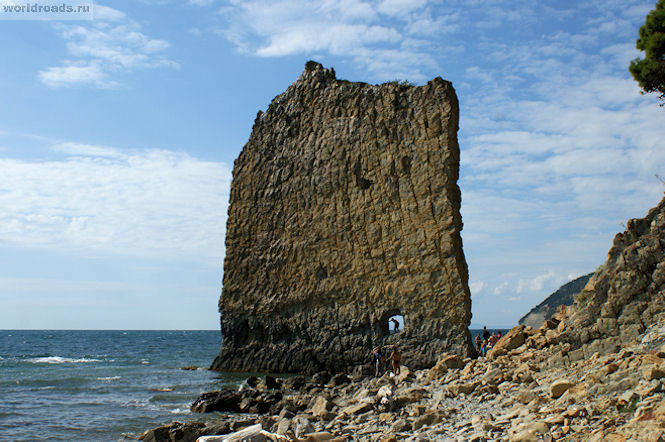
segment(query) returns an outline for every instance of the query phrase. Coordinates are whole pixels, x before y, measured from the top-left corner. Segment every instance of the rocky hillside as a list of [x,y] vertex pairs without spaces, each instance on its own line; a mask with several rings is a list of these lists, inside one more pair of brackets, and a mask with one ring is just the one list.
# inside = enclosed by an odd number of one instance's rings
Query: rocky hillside
[[643,218],[628,220],[626,231],[616,235],[606,261],[596,272],[576,299],[575,304],[576,312],[570,320],[565,340],[579,349],[574,357],[590,357],[596,352],[604,353],[611,350],[618,344],[629,342],[644,332],[646,328],[658,321],[665,313],[665,198]]
[[563,285],[556,291],[550,295],[542,302],[536,306],[517,322],[520,324],[527,325],[537,329],[545,320],[550,319],[557,310],[559,306],[570,306],[574,304],[574,296],[581,292],[584,287],[593,274],[593,273],[579,277]]
[[[349,371],[371,361],[371,349],[378,344],[400,344],[414,369],[433,366],[443,351],[465,356],[473,352],[468,328],[471,316],[467,266],[462,249],[460,211],[458,125],[458,102],[452,85],[438,77],[421,87],[392,83],[373,85],[337,80],[334,70],[309,61],[299,79],[273,100],[265,113],[259,111],[249,140],[234,164],[226,238],[223,288],[219,303],[223,343],[212,369],[281,372]],[[405,326],[398,334],[389,335],[388,320],[391,315],[403,315]]]

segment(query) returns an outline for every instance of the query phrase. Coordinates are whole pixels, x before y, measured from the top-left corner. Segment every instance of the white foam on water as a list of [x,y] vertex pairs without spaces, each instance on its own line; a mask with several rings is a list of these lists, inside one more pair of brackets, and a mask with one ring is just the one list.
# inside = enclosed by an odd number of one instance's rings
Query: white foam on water
[[142,360],[141,363],[143,365],[150,365],[150,362],[146,360]]
[[27,362],[35,363],[40,364],[59,364],[78,363],[82,363],[99,362],[102,360],[96,359],[81,358],[77,359],[56,356],[50,357],[44,357],[27,359]]
[[168,411],[172,414],[187,414],[191,413],[189,409],[175,408],[175,409]]
[[100,381],[104,381],[108,382],[118,380],[122,378],[119,376],[112,376],[110,377],[97,377],[96,379]]

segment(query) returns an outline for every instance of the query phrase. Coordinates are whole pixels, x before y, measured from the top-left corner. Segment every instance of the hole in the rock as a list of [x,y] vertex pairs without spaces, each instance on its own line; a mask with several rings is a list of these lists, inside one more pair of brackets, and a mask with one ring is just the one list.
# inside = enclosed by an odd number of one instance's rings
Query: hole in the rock
[[402,330],[403,330],[404,326],[404,317],[401,315],[392,315],[388,320],[388,326],[389,334],[393,334],[397,333]]

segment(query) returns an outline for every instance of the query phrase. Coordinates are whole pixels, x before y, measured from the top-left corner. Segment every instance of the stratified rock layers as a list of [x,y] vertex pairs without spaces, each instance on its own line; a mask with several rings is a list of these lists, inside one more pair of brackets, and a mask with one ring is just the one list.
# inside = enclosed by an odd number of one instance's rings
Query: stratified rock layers
[[[226,238],[223,289],[219,304],[223,344],[211,368],[218,370],[289,372],[343,371],[371,363],[371,350],[375,344],[400,344],[404,363],[413,369],[433,366],[443,351],[465,355],[473,351],[468,328],[471,317],[467,267],[461,241],[460,191],[457,185],[459,169],[458,104],[452,84],[437,77],[420,88],[391,82],[379,86],[336,80],[334,71],[309,61],[304,72],[285,92],[274,99],[265,113],[258,113],[250,138],[234,164]],[[387,319],[394,314],[404,315],[405,328],[390,336]]]
[[[572,327],[567,329],[567,340],[574,343],[583,344],[599,339],[613,345],[623,342],[630,342],[665,314],[665,198],[655,208],[651,209],[645,218],[628,220],[626,231],[616,235],[605,264],[599,268],[576,299],[577,311],[571,319]],[[597,351],[603,345],[591,346],[589,351]]]

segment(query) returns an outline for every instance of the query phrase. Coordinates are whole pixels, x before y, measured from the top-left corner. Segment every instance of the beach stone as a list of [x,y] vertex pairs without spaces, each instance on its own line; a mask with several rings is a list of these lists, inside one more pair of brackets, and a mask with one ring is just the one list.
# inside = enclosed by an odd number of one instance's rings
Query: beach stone
[[343,416],[354,415],[360,414],[373,409],[373,404],[370,402],[364,402],[358,404],[352,405],[344,408],[340,411],[339,415]]
[[264,377],[263,382],[265,388],[270,390],[279,389],[281,388],[281,386],[277,379],[273,376],[268,375]]
[[504,375],[504,371],[499,368],[489,366],[483,377],[486,382],[490,384],[498,384],[503,381]]
[[351,382],[350,378],[345,374],[344,373],[340,373],[333,376],[332,377],[329,382],[328,386],[331,387],[335,387],[347,384]]
[[243,399],[241,393],[234,390],[227,389],[216,391],[203,393],[198,397],[190,407],[191,412],[203,413],[217,411],[240,412],[240,404]]
[[425,426],[430,426],[440,420],[438,413],[434,412],[429,412],[415,419],[412,425],[412,430],[417,430]]
[[651,366],[644,369],[643,373],[644,379],[648,381],[661,379],[665,377],[665,371],[661,368],[655,366]]
[[256,424],[236,432],[221,436],[202,436],[198,438],[197,442],[266,442],[266,437],[260,433],[262,429],[261,424]]
[[407,432],[412,430],[412,424],[408,421],[405,419],[398,419],[391,427],[391,432],[396,433]]
[[[434,367],[440,354],[475,355],[469,332],[471,305],[467,266],[462,247],[461,195],[458,184],[460,154],[457,138],[459,106],[452,84],[438,77],[419,87],[392,82],[379,85],[338,80],[333,69],[309,61],[299,79],[271,101],[266,111],[257,114],[250,137],[234,164],[229,201],[222,291],[219,304],[223,342],[211,368],[220,371],[250,371],[311,374],[323,370],[348,373],[365,364],[376,342],[389,346],[399,344],[405,361],[412,370]],[[397,334],[389,334],[388,318],[400,314],[407,320]]]
[[627,390],[620,396],[617,402],[616,407],[619,409],[628,406],[633,401],[635,401],[639,399],[639,397],[637,393],[632,390]]
[[306,384],[306,380],[305,376],[301,375],[296,375],[298,376],[293,376],[282,380],[282,384],[283,388],[291,390],[300,390]]
[[315,373],[312,377],[312,382],[315,384],[322,385],[326,384],[330,381],[331,377],[329,373],[326,371],[320,371],[322,372]]
[[492,360],[499,356],[504,354],[519,347],[525,343],[527,337],[526,326],[522,325],[518,325],[507,332],[494,346],[487,354],[488,359]]
[[331,441],[336,439],[332,433],[328,432],[316,432],[307,434],[303,439],[302,438],[303,442],[314,442]]
[[295,430],[294,432],[296,437],[300,438],[308,434],[313,433],[316,431],[308,419],[302,416],[298,416],[293,420],[295,423]]
[[399,375],[395,376],[394,380],[395,384],[401,384],[407,382],[409,382],[415,380],[415,375],[409,368],[405,366],[401,366],[400,373]]
[[200,422],[185,423],[173,422],[173,423],[155,428],[142,433],[139,439],[145,442],[169,442],[173,441],[184,442],[195,442],[199,436],[205,434],[205,424]]
[[294,408],[290,405],[286,405],[288,406],[283,407],[280,412],[278,416],[278,420],[279,418],[280,420],[284,418],[290,419],[294,417],[297,413],[297,409]]
[[383,385],[379,390],[374,400],[374,405],[376,409],[380,412],[390,412],[394,410],[395,406],[393,392],[391,387],[387,385]]
[[448,385],[447,389],[450,393],[450,394],[454,396],[458,396],[459,394],[463,394],[468,395],[472,393],[479,384],[479,382],[475,382],[471,383],[459,383]]
[[532,390],[525,390],[523,389],[518,393],[517,398],[518,401],[523,404],[526,404],[532,401],[538,397]]
[[462,358],[458,355],[452,355],[448,354],[443,356],[439,362],[441,362],[449,369],[459,369],[464,368],[465,364]]
[[428,379],[433,380],[440,379],[445,375],[448,370],[448,368],[446,364],[443,360],[439,360],[435,366],[428,370],[427,377]]
[[315,416],[323,416],[327,414],[333,408],[334,404],[325,397],[319,396],[316,400],[312,409],[312,414]]
[[550,393],[551,397],[555,399],[560,397],[570,388],[575,384],[566,379],[561,379],[552,383],[550,387]]
[[291,419],[286,417],[281,419],[280,419],[277,425],[277,431],[276,429],[277,434],[284,435],[286,435],[289,430],[291,426]]

